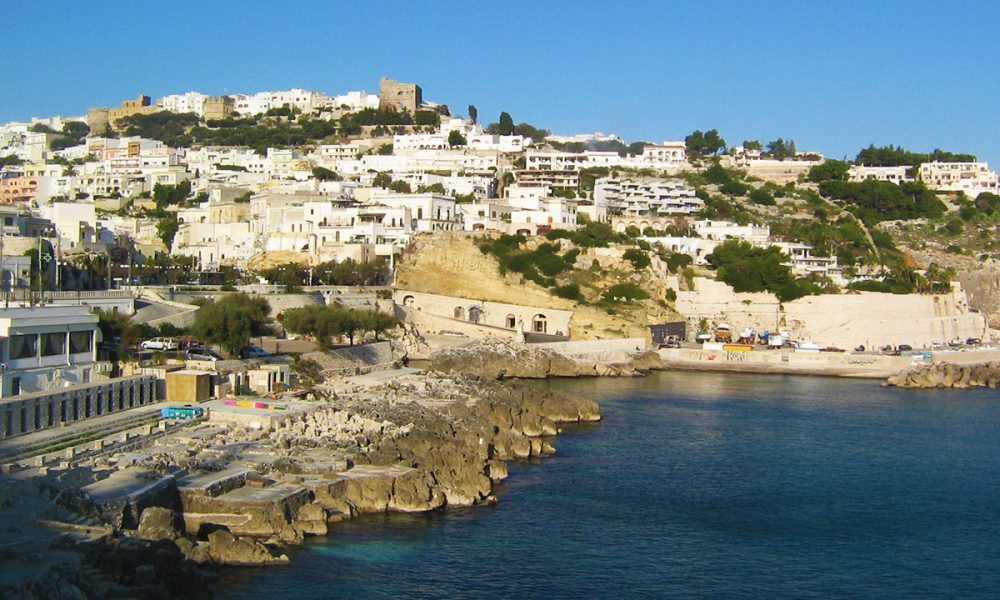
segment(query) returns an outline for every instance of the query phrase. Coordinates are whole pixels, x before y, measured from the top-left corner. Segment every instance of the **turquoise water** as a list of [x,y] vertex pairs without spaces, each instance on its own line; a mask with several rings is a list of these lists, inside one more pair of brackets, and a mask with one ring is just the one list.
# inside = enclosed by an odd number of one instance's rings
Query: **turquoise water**
[[557,454],[538,463],[511,464],[511,476],[499,491],[500,505],[417,516],[371,516],[333,527],[331,535],[293,552],[289,568],[230,571],[219,583],[222,598],[580,598],[721,597],[852,598],[997,597],[1000,593],[1000,397],[995,390],[920,392],[884,389],[876,383],[833,379],[698,373],[662,373],[641,379],[568,381],[553,385],[600,400],[605,420],[600,425],[575,427],[556,439]]

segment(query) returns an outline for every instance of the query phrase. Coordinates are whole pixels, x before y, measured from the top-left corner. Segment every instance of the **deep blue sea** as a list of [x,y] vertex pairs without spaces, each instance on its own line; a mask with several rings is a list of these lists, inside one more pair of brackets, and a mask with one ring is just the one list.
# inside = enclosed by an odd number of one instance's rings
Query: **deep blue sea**
[[557,454],[539,462],[510,464],[510,479],[499,489],[500,505],[417,516],[371,516],[331,527],[331,535],[292,552],[290,567],[228,571],[218,583],[221,598],[575,598],[979,598],[1000,596],[1000,391],[909,391],[882,388],[875,382],[820,378],[677,372],[637,379],[560,381],[552,387],[599,399],[605,419],[599,425],[571,427],[556,439]]

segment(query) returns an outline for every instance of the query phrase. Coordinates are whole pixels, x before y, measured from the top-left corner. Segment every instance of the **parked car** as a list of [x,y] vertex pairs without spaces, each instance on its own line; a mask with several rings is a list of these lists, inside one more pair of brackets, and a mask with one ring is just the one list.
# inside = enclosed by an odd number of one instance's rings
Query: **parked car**
[[966,340],[966,344],[970,346],[976,345],[980,345],[983,341],[979,338],[978,338],[971,337]]
[[901,344],[897,346],[897,350],[901,352],[908,352],[913,350],[912,346],[908,344]]
[[159,337],[143,341],[140,345],[140,349],[147,350],[175,351],[179,349],[179,342],[173,338]]
[[952,347],[960,347],[964,345],[963,340],[960,338],[955,338],[949,341],[949,345]]
[[208,348],[200,347],[193,347],[188,349],[184,356],[186,360],[216,361],[224,359],[223,357],[215,351]]
[[695,341],[699,343],[709,342],[712,338],[712,334],[702,331],[704,332],[698,332],[695,337]]
[[258,358],[271,356],[271,353],[254,344],[248,344],[240,353],[241,358]]
[[669,348],[680,348],[681,344],[680,339],[675,336],[668,336],[659,346],[660,349]]

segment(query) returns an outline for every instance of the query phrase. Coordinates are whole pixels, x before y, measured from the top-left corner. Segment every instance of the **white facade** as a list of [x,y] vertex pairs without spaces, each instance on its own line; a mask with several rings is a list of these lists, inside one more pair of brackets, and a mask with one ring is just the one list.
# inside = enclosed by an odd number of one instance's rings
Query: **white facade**
[[696,197],[694,189],[681,180],[637,180],[602,178],[595,181],[594,204],[607,207],[609,213],[617,215],[640,216],[669,215],[689,215],[701,210],[704,205],[703,201]]
[[921,164],[919,171],[920,179],[931,189],[946,191],[961,191],[973,198],[984,192],[995,193],[1000,193],[1000,181],[996,172],[989,169],[988,164],[984,162],[969,162],[965,163],[953,162],[947,163],[935,161],[928,163]]
[[897,184],[906,181],[913,181],[913,178],[908,175],[913,166],[876,166],[852,165],[849,169],[849,181],[855,182],[859,182],[867,180],[886,181]]
[[91,381],[94,372],[102,369],[97,362],[97,343],[101,341],[97,315],[88,306],[36,306],[0,309],[0,353],[4,366],[0,395],[6,397],[26,393],[43,391]]
[[200,118],[204,116],[204,101],[210,96],[197,92],[192,91],[184,94],[178,94],[166,96],[157,100],[156,105],[166,111],[177,113],[191,113],[195,114]]

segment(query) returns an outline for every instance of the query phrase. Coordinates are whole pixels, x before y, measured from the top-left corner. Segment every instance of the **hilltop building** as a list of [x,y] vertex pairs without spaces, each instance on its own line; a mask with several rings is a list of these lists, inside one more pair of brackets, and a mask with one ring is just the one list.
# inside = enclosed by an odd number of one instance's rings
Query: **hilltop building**
[[414,115],[423,102],[421,88],[415,84],[400,82],[382,77],[380,81],[379,108],[386,109],[404,110]]

